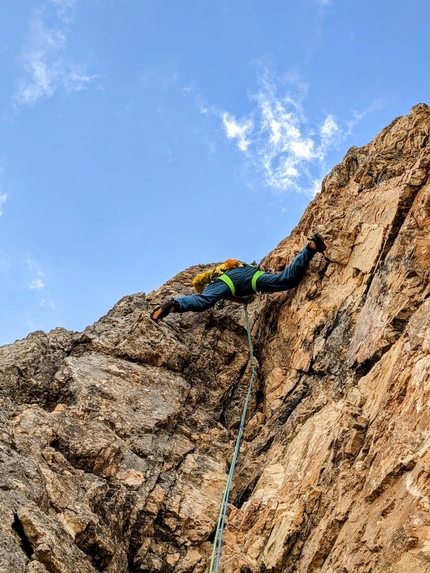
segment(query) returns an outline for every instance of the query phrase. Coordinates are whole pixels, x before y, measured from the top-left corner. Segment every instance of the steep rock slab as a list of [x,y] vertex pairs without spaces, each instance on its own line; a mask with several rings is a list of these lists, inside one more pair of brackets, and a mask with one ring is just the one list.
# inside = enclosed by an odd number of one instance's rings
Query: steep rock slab
[[[239,471],[238,491],[248,490],[247,499],[240,507],[232,508],[225,538],[224,571],[321,572],[371,572],[401,571],[406,564],[417,572],[429,571],[428,470],[428,387],[427,340],[429,277],[428,193],[430,112],[427,106],[414,107],[410,116],[396,120],[365,148],[349,150],[344,162],[325,179],[322,193],[311,203],[297,229],[266,258],[268,264],[279,268],[286,258],[290,259],[300,242],[315,228],[333,237],[328,254],[332,262],[314,269],[294,293],[267,299],[261,323],[277,309],[276,319],[255,328],[259,343],[259,356],[267,392],[265,397],[266,431],[248,450],[246,455],[257,457],[265,442],[271,445],[259,459],[259,471]],[[300,385],[299,401],[290,402]]]
[[[321,193],[313,200],[296,229],[264,260],[268,266],[280,271],[304,245],[310,233],[317,230],[328,237],[330,264],[317,255],[301,285],[294,291],[261,297],[250,307],[259,377],[254,389],[228,513],[221,564],[222,573],[383,573],[429,573],[429,354],[430,350],[429,257],[429,107],[419,104],[407,116],[398,118],[369,144],[360,149],[353,147],[324,180]],[[201,265],[183,271],[154,293],[126,296],[104,317],[80,334],[58,329],[48,334],[38,332],[0,351],[0,573],[96,571],[107,573],[203,573],[207,568],[212,539],[250,372],[246,336],[240,307],[225,302],[202,314],[170,315],[159,327],[148,319],[149,310],[165,298],[190,293],[192,276],[208,267]]]

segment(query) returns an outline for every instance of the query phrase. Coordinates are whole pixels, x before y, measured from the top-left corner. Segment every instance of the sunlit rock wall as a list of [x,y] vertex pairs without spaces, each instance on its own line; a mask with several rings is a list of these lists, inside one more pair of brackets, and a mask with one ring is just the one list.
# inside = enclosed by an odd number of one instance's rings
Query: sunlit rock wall
[[[320,231],[329,241],[328,261],[317,254],[300,286],[295,291],[261,296],[250,308],[258,372],[229,507],[220,569],[221,573],[430,573],[430,295],[429,276],[430,250],[430,108],[420,103],[405,117],[398,118],[367,146],[350,149],[343,160],[324,180],[321,193],[313,200],[296,229],[263,262],[279,272],[305,244],[310,232]],[[35,332],[26,339],[0,348],[0,573],[135,573],[202,573],[206,571],[217,518],[250,373],[247,342],[241,307],[227,301],[202,314],[171,315],[159,326],[148,318],[149,310],[167,297],[190,293],[192,276],[206,267],[200,265],[182,272],[154,293],[125,297],[103,318],[80,334],[57,329],[47,334]]]

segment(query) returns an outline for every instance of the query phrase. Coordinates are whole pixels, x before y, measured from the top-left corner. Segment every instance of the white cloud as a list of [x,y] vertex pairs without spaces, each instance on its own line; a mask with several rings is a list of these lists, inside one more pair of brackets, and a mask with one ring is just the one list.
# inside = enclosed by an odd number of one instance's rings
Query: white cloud
[[41,279],[35,279],[29,284],[29,288],[32,290],[36,289],[37,290],[43,289],[45,285]]
[[57,5],[60,9],[63,16],[66,10],[73,8],[76,2],[76,0],[47,0]]
[[[69,27],[73,20],[73,10],[76,0],[45,0],[39,9],[35,11],[30,32],[30,38],[23,52],[22,59],[24,73],[19,82],[18,89],[14,97],[14,107],[23,106],[31,107],[36,104],[39,100],[51,97],[57,90],[62,88],[68,91],[80,91],[86,88],[95,77],[85,73],[84,67],[75,63],[65,55],[65,50],[69,31]],[[54,22],[50,27],[47,22]]]
[[336,139],[340,133],[340,129],[333,119],[332,115],[328,115],[320,129],[321,135],[323,140],[329,143]]
[[11,263],[9,258],[4,252],[1,248],[0,250],[0,273],[3,274],[7,274],[9,271],[11,267]]
[[253,123],[250,119],[239,122],[235,119],[235,117],[225,112],[221,115],[227,137],[230,139],[237,139],[237,144],[240,150],[245,152],[249,146],[250,142],[247,138],[247,133],[251,132],[253,128]]
[[284,88],[284,93],[280,95],[279,90],[273,81],[269,81],[266,74],[261,80],[261,89],[250,98],[257,103],[248,116],[238,120],[231,114],[225,111],[219,114],[228,138],[235,139],[240,150],[246,153],[248,162],[262,173],[266,184],[277,192],[292,190],[304,192],[313,195],[322,178],[327,152],[344,136],[343,131],[330,113],[320,125],[311,126],[301,106],[307,92],[307,87],[290,78],[288,83]]
[[352,131],[355,126],[370,113],[372,113],[383,107],[383,101],[380,99],[376,100],[370,105],[362,111],[358,113],[355,109],[352,113],[353,115],[353,119],[347,122],[348,131],[347,134],[350,135]]
[[30,257],[28,257],[26,262],[28,267],[31,272],[35,272],[38,276],[43,277],[45,276],[45,274],[42,270],[42,268],[40,264]]
[[40,303],[39,302],[39,306],[44,307],[48,307],[52,309],[55,309],[56,307],[56,301],[54,300],[50,300],[42,299]]
[[33,259],[30,256],[27,260],[27,265],[30,272],[33,276],[36,275],[36,278],[33,279],[28,286],[30,290],[40,290],[45,287],[46,273],[42,270],[42,266]]
[[5,202],[7,198],[7,194],[1,194],[0,197],[0,217],[3,213],[2,208],[2,206]]
[[311,186],[308,191],[312,197],[314,197],[320,192],[323,178],[319,179],[316,179],[312,181]]

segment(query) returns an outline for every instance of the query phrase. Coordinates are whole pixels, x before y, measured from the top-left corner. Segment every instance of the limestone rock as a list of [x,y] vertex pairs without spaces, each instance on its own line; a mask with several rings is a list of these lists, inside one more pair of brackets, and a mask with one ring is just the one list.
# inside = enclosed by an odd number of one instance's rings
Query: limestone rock
[[[317,254],[300,286],[293,291],[260,297],[250,308],[258,378],[254,387],[228,511],[220,569],[223,573],[430,573],[430,285],[430,108],[420,103],[407,116],[396,119],[365,147],[353,147],[325,179],[321,191],[309,206],[295,230],[266,257],[264,264],[278,271],[291,261],[311,232],[319,231],[329,240],[328,262]],[[241,307],[227,301],[202,314],[171,315],[157,326],[148,317],[151,308],[166,298],[190,293],[192,276],[210,266],[198,265],[179,274],[155,292],[124,297],[106,316],[80,334],[58,328],[47,334],[38,331],[0,351],[0,573],[202,573],[207,570],[218,513],[250,375],[247,339]]]

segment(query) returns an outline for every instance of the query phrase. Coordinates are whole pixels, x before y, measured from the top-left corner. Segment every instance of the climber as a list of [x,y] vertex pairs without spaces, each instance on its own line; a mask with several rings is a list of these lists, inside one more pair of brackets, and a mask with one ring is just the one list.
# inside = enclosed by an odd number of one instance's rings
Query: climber
[[270,293],[289,290],[298,286],[313,256],[318,252],[323,253],[328,245],[320,234],[316,233],[309,240],[308,244],[294,259],[290,265],[279,274],[271,274],[257,269],[252,265],[245,264],[235,259],[227,259],[224,264],[220,265],[214,269],[198,275],[193,279],[193,285],[197,293],[172,299],[154,309],[150,316],[157,324],[171,312],[182,313],[190,311],[201,312],[208,309],[221,299],[230,299],[238,301],[242,301],[258,292],[265,293]]

